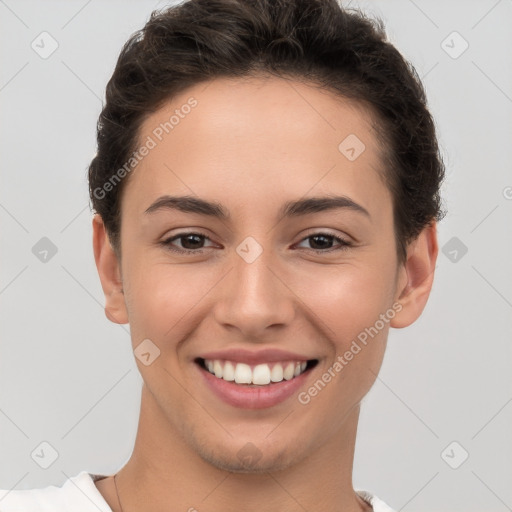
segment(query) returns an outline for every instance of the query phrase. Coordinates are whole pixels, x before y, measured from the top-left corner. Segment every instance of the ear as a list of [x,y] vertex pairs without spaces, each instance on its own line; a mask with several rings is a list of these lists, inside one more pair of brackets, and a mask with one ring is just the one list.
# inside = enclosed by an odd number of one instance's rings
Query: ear
[[427,302],[433,283],[434,273],[438,252],[437,232],[436,231],[437,225],[435,220],[423,229],[416,239],[410,243],[407,249],[407,260],[399,271],[397,290],[395,300],[401,304],[402,308],[390,322],[391,327],[402,328],[412,324],[421,314]]
[[114,323],[123,324],[128,323],[128,316],[124,296],[120,265],[116,254],[112,247],[102,219],[99,214],[95,214],[93,218],[93,245],[95,261],[105,298],[105,313],[108,319]]

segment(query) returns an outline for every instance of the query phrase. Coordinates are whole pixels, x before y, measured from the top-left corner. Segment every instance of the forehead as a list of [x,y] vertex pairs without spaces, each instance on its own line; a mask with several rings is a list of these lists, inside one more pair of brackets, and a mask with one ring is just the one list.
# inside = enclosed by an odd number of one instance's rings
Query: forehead
[[383,170],[372,117],[361,105],[308,84],[274,77],[270,78],[218,79],[191,87],[179,94],[146,119],[139,132],[139,143],[152,146],[130,177],[129,193],[140,210],[149,200],[165,193],[195,194],[202,197],[215,196],[217,200],[229,196],[232,203],[261,205],[262,200],[277,199],[285,195],[295,199],[308,193],[335,192],[357,195],[365,194],[365,203],[380,202],[387,192],[381,177]]

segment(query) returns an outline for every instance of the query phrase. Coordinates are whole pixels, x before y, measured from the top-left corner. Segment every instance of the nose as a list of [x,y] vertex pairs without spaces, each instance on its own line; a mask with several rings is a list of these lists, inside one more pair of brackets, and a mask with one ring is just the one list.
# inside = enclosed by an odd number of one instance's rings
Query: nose
[[252,262],[243,258],[235,250],[232,260],[232,268],[221,284],[215,307],[214,314],[216,321],[225,328],[239,330],[241,339],[255,341],[263,341],[269,337],[269,328],[281,330],[290,324],[295,314],[296,297],[286,281],[286,277],[269,249],[264,249],[262,253]]

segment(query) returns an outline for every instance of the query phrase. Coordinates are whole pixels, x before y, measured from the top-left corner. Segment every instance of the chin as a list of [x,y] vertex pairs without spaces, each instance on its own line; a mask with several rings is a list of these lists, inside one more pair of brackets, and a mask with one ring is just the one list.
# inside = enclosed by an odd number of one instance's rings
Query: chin
[[286,469],[294,463],[287,457],[276,455],[271,457],[262,455],[259,460],[252,460],[248,458],[242,459],[236,454],[214,453],[201,453],[199,454],[204,461],[219,469],[233,473],[246,474],[262,474],[270,472],[280,471]]
[[[274,445],[270,445],[265,447],[260,450],[256,445],[249,441],[245,442],[233,442],[232,439],[228,446],[220,444],[214,448],[209,444],[207,449],[205,446],[195,447],[197,453],[207,463],[221,470],[243,474],[260,474],[284,470],[298,461],[297,450],[283,448],[279,449]],[[237,450],[236,446],[241,446]]]

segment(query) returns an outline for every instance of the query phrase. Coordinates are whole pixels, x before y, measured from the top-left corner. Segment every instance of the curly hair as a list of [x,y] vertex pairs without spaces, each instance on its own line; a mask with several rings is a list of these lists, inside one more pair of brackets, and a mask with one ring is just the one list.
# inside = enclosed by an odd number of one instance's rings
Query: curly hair
[[393,218],[398,260],[405,262],[407,244],[416,238],[423,228],[444,216],[441,206],[440,189],[445,171],[437,140],[434,122],[427,106],[425,91],[415,69],[388,40],[381,20],[369,18],[359,10],[344,8],[335,0],[190,0],[153,13],[144,27],[132,35],[122,49],[112,76],[106,87],[106,100],[97,124],[97,152],[88,169],[90,197],[94,211],[101,215],[113,247],[120,254],[120,208],[122,192],[128,180],[128,175],[116,186],[105,186],[132,156],[137,146],[141,123],[167,101],[194,84],[218,78],[260,76],[265,74],[302,80],[369,107],[378,128],[378,136],[382,152],[384,178],[393,198]]

